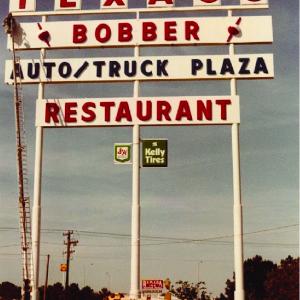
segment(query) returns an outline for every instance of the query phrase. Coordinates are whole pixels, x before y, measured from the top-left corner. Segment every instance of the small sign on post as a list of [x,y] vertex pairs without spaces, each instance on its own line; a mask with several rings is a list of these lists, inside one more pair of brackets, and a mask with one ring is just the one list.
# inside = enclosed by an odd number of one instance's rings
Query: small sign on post
[[163,287],[163,280],[158,279],[160,280],[155,279],[157,280],[142,280],[142,291],[144,294],[161,293],[162,293]]
[[121,143],[123,144],[118,143],[116,144],[114,144],[114,163],[117,164],[130,164],[131,162],[131,145],[133,144],[127,143]]
[[142,141],[143,149],[143,167],[168,167],[168,140],[164,139],[148,139]]
[[60,271],[63,272],[67,272],[67,264],[60,264]]

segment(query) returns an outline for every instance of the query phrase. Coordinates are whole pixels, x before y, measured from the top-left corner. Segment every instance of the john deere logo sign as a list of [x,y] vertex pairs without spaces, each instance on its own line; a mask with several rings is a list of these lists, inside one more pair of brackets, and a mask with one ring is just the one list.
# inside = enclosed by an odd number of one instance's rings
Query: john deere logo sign
[[114,147],[114,162],[119,164],[130,163],[131,159],[131,144],[115,144]]
[[142,145],[143,143],[143,167],[167,167],[168,165],[168,140],[159,139],[157,140],[152,139],[150,140],[143,140]]

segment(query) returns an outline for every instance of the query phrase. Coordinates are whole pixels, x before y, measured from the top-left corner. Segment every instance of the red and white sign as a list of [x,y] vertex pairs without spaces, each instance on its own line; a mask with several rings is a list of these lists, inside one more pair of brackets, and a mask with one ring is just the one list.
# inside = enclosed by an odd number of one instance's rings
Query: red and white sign
[[23,11],[35,11],[36,9],[36,0],[10,0],[10,4],[9,9],[10,12]]
[[128,0],[101,0],[101,8],[104,9],[124,9],[128,8]]
[[[10,0],[10,12],[36,11],[36,0]],[[51,0],[51,5],[54,1],[54,8],[56,11],[71,10],[82,10],[82,0]],[[128,9],[128,0],[99,0],[99,7],[102,9]],[[169,8],[171,9],[176,6],[175,0],[145,0],[141,1],[138,1],[143,3],[147,8]],[[221,5],[221,0],[193,0],[194,6],[200,6]],[[242,5],[247,4],[268,4],[268,0],[240,0]],[[42,3],[46,0],[38,0]],[[87,2],[90,0],[84,0]]]
[[[206,44],[227,44],[232,28],[236,29],[230,43],[240,44],[255,43],[269,43],[273,42],[272,22],[272,16],[247,16],[243,17],[227,17],[177,18],[167,19],[113,20],[63,21],[58,22],[36,23],[21,23],[22,36],[15,40],[15,49],[30,50],[34,49],[47,48],[52,49],[61,48],[115,47],[143,45],[143,46],[164,45],[183,45]],[[8,46],[11,50],[11,39],[8,39]],[[46,33],[47,39],[43,38]],[[237,28],[237,21],[240,21]]]
[[163,284],[163,280],[142,280],[142,291],[145,292],[150,292],[157,293],[162,292],[164,286]]
[[208,6],[221,5],[221,0],[194,0],[194,6]]
[[147,0],[147,7],[171,7],[175,6],[175,0]]
[[[67,59],[47,59],[43,61],[36,59],[21,60],[17,75],[22,79],[22,83],[59,83],[96,82],[107,82],[130,81],[139,80],[143,81],[154,80],[192,80],[225,79],[274,78],[273,54],[245,54],[231,56],[227,55],[193,56],[163,56],[141,57],[136,59],[132,57],[95,58]],[[9,84],[13,84],[13,66],[12,61],[6,61],[5,78],[5,82]]]
[[54,9],[57,10],[80,10],[81,8],[82,1],[80,0],[55,0],[54,5]]
[[253,5],[257,4],[255,5],[260,4],[268,4],[268,0],[240,0],[240,4],[243,5]]
[[125,98],[83,99],[38,99],[36,103],[36,126],[49,127],[82,127],[123,126],[132,126],[136,124],[147,126],[166,125],[194,125],[231,124],[240,122],[239,101],[239,96],[210,96],[184,97],[164,97],[148,98],[144,97],[138,98]]

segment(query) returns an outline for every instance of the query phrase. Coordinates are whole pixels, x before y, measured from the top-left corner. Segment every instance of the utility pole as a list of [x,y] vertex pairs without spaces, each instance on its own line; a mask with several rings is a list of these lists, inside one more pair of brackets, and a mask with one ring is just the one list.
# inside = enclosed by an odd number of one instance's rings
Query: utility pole
[[[71,237],[74,233],[74,232],[69,230],[69,231],[62,233],[64,234],[62,235],[67,237],[67,240],[63,243],[67,246],[67,250],[63,253],[66,254],[66,262],[67,268],[66,273],[65,288],[66,296],[69,285],[69,276],[70,264],[70,260],[71,254],[72,254],[76,251],[72,249],[73,245],[74,247],[78,244],[78,240],[75,240],[71,239]],[[68,298],[67,296],[66,298]]]
[[47,257],[46,272],[46,276],[45,280],[44,291],[43,300],[46,300],[46,294],[48,286],[48,282],[49,266],[50,256],[48,253]]

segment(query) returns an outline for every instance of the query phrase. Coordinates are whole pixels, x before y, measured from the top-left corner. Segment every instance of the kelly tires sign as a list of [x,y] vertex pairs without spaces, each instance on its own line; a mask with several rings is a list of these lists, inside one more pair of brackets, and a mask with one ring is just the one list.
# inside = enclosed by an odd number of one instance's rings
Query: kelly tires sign
[[144,139],[142,142],[142,166],[145,167],[168,167],[168,140],[164,139]]

